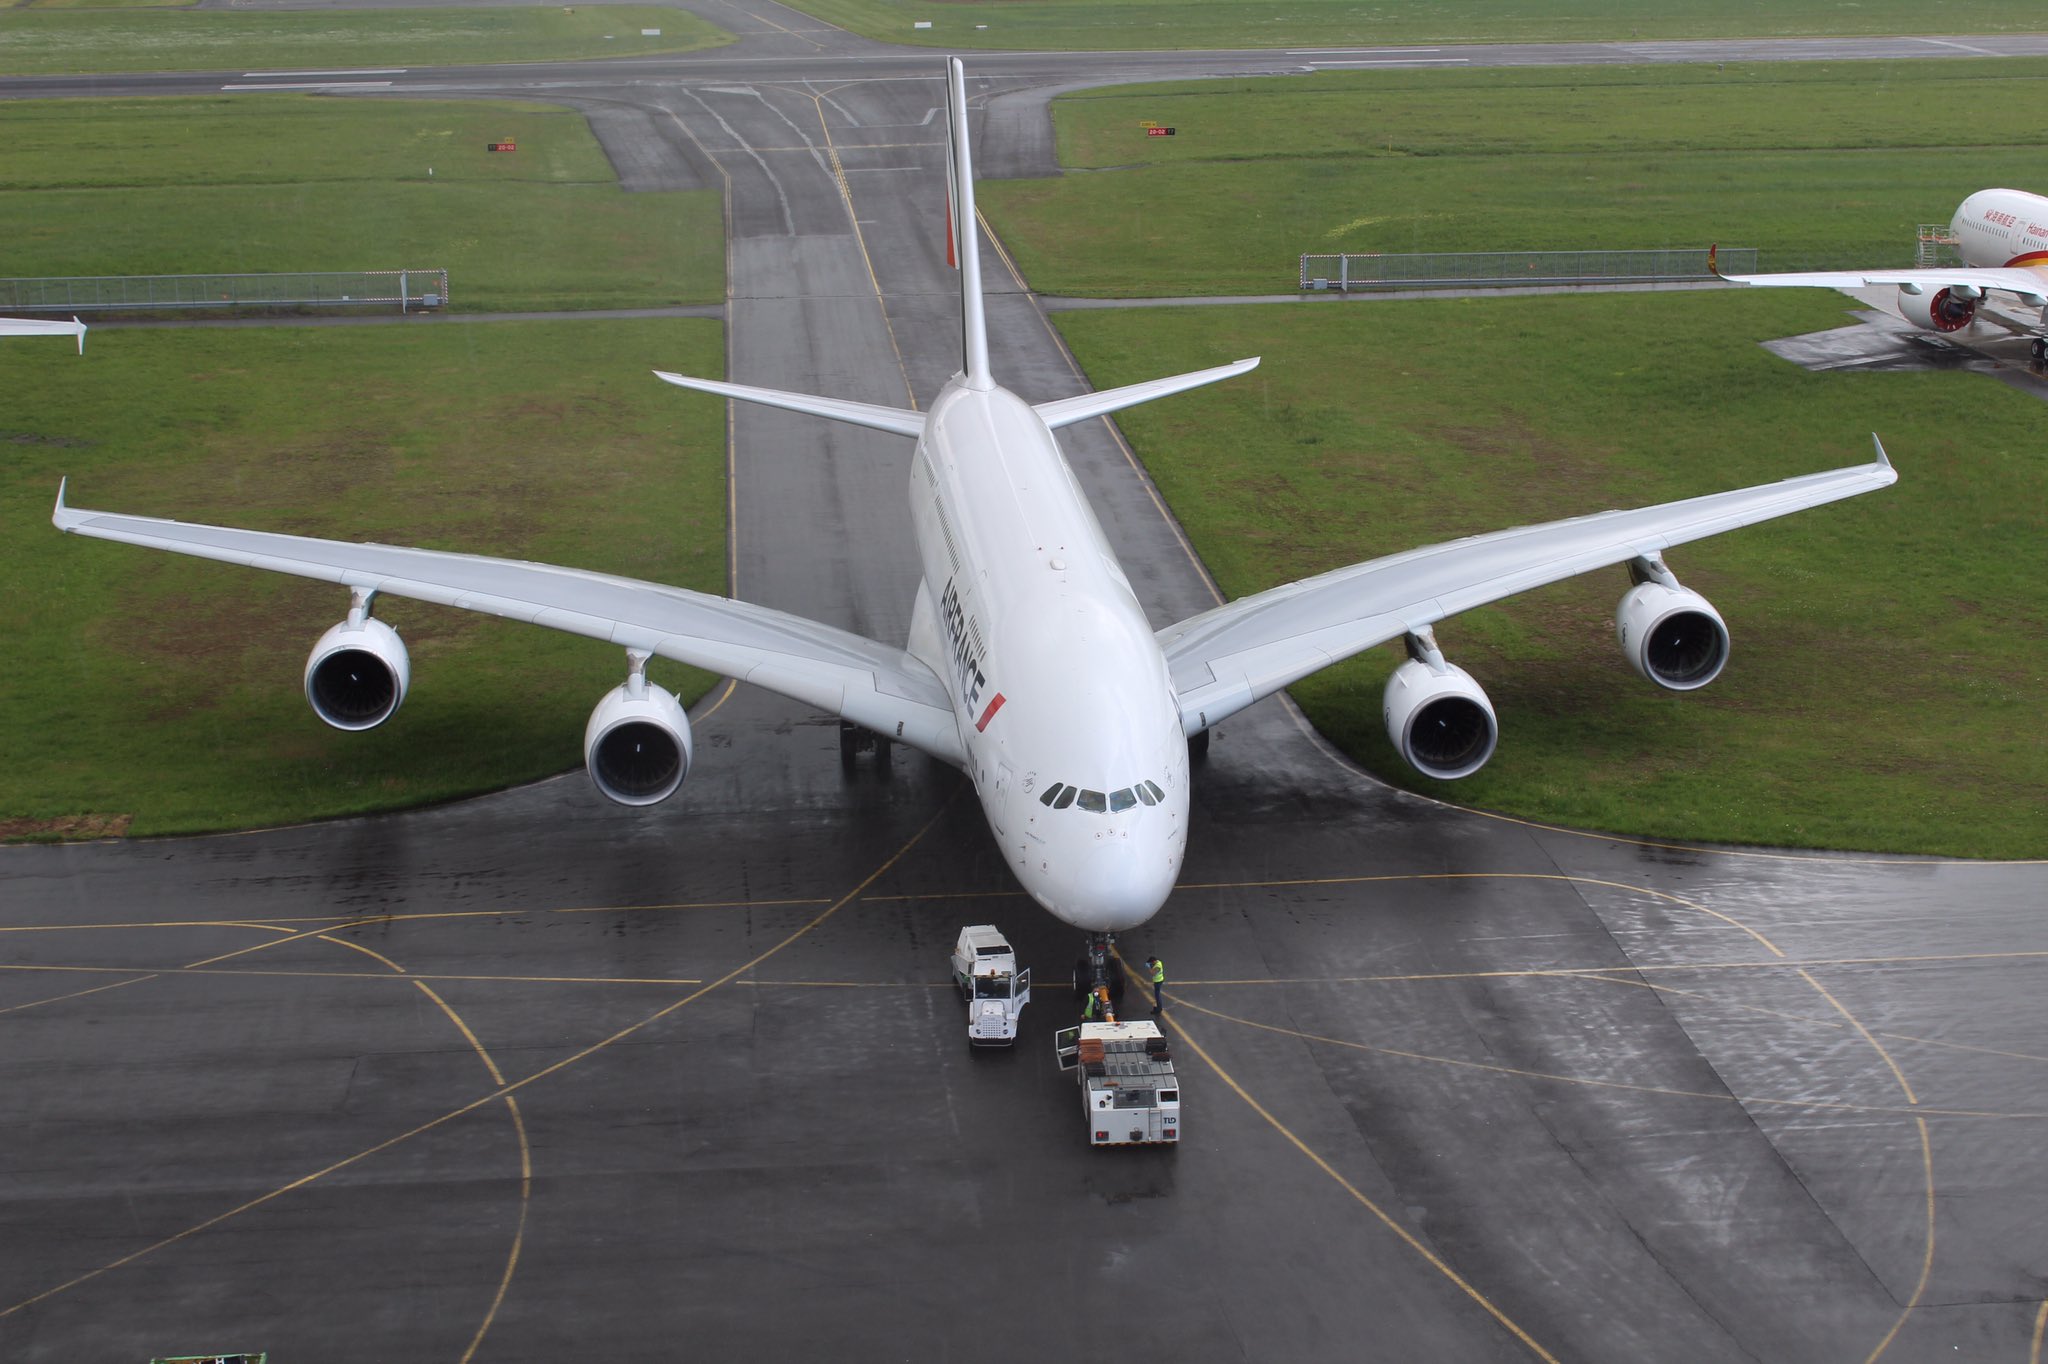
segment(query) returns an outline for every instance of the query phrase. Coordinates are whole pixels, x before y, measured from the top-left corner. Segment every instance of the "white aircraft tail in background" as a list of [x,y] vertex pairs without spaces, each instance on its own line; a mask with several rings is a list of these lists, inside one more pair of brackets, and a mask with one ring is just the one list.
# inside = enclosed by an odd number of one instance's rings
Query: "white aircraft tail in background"
[[25,319],[0,318],[0,336],[55,335],[76,335],[78,354],[82,355],[87,326],[75,317],[68,322]]

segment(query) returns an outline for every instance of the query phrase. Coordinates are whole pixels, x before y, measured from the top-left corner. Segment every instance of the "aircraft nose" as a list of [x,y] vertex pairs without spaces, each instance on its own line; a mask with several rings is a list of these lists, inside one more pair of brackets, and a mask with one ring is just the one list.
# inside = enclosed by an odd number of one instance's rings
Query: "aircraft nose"
[[1052,890],[1058,902],[1047,906],[1064,919],[1088,931],[1120,932],[1146,922],[1163,907],[1177,879],[1180,863],[1180,843],[1164,844],[1133,834],[1130,838],[1110,837],[1070,851],[1054,870]]

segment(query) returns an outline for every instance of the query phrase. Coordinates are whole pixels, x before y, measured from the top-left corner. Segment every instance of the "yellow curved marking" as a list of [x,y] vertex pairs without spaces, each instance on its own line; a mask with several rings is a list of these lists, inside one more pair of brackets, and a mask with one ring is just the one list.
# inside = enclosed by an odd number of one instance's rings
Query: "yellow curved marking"
[[[1367,1196],[1252,1096],[1222,1067],[1178,1020],[1167,1014],[1163,1020],[1241,1100],[1401,1241],[1472,1300],[1546,1364],[1559,1364],[1556,1358],[1472,1284]],[[1119,953],[1118,962],[1135,980],[1137,974]]]
[[[530,1203],[532,1171],[530,1142],[515,1098],[508,1094],[505,1100],[519,1147],[521,1176],[518,1212],[507,1262],[494,1297],[459,1364],[468,1364],[491,1327],[508,1289],[521,1252]],[[477,1054],[494,1084],[504,1086],[504,1077],[493,1058],[463,1018],[444,999],[420,978],[409,976],[404,967],[378,951],[353,941],[324,935],[321,941],[367,954],[416,987],[440,1008]]]
[[128,979],[95,986],[55,996],[6,1007],[0,1009],[0,1015],[23,1011],[49,1004],[62,1002],[157,979],[160,973],[133,975]]
[[724,975],[602,1039],[519,1080],[507,1084],[428,1121],[300,1177],[259,1196],[0,1310],[0,1320],[206,1231],[229,1220],[444,1125],[570,1067],[633,1036],[766,961],[818,927],[896,865],[935,826],[950,807],[959,790],[955,791],[911,837],[853,888],[799,928]]
[[2029,1354],[2029,1364],[2041,1364],[2044,1335],[2044,1329],[2048,1329],[2048,1301],[2044,1301],[2036,1314]]
[[[529,1216],[533,1171],[530,1142],[516,1097],[507,1092],[505,1102],[519,1147],[520,1179],[518,1210],[514,1233],[505,1266],[490,1304],[472,1339],[460,1358],[459,1364],[469,1364],[492,1326],[508,1291],[522,1251],[524,1231]],[[457,1012],[424,981],[414,979],[413,983],[442,1010],[474,1049],[494,1083],[502,1088],[505,1084],[505,1078],[489,1052]]]
[[[1922,1300],[1931,1275],[1936,1245],[1936,1190],[1930,1138],[1925,1117],[1915,1117],[1921,1149],[1925,1194],[1925,1225],[1923,1259],[1915,1286],[1891,1327],[1866,1358],[1864,1364],[1872,1364],[1885,1353]],[[1803,968],[1799,973],[1825,1000],[1839,1012],[1888,1066],[1909,1104],[1917,1108],[1919,1102],[1902,1070],[1875,1036],[1830,992]]]

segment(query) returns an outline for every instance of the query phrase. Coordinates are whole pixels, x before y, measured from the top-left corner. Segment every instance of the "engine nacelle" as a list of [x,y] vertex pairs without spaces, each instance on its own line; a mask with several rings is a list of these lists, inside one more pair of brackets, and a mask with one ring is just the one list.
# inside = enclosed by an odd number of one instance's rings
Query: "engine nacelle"
[[353,616],[328,630],[311,651],[304,676],[305,694],[316,715],[330,726],[347,731],[363,731],[377,726],[394,714],[406,696],[410,679],[409,655],[396,629],[369,615]]
[[1463,668],[1443,663],[1441,671],[1413,657],[1396,668],[1386,684],[1383,706],[1388,737],[1405,761],[1425,776],[1448,780],[1467,776],[1480,769],[1490,759],[1499,738],[1495,713],[1482,688]]
[[1923,329],[1944,333],[1956,332],[1969,325],[1977,313],[1977,299],[1964,297],[1954,288],[1944,288],[1931,292],[1912,293],[1901,287],[1898,299],[1901,314],[1906,320]]
[[1727,629],[1720,615],[1706,599],[1691,590],[1652,581],[1636,585],[1621,599],[1616,611],[1617,641],[1632,667],[1648,680],[1673,691],[1688,691],[1702,687],[1717,678],[1728,660],[1730,644]]
[[688,716],[674,695],[636,675],[601,699],[587,723],[585,742],[586,767],[597,790],[612,801],[629,806],[653,805],[675,793],[687,775],[694,754]]

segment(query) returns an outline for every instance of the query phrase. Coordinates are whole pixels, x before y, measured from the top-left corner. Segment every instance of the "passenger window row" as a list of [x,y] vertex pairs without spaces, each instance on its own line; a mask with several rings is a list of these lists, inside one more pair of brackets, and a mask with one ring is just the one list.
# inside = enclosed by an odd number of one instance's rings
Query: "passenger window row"
[[1161,804],[1166,799],[1163,791],[1154,781],[1147,780],[1106,794],[1100,791],[1080,789],[1058,782],[1051,784],[1040,797],[1041,803],[1055,810],[1063,810],[1076,805],[1082,810],[1093,813],[1121,812],[1141,803],[1150,806]]

